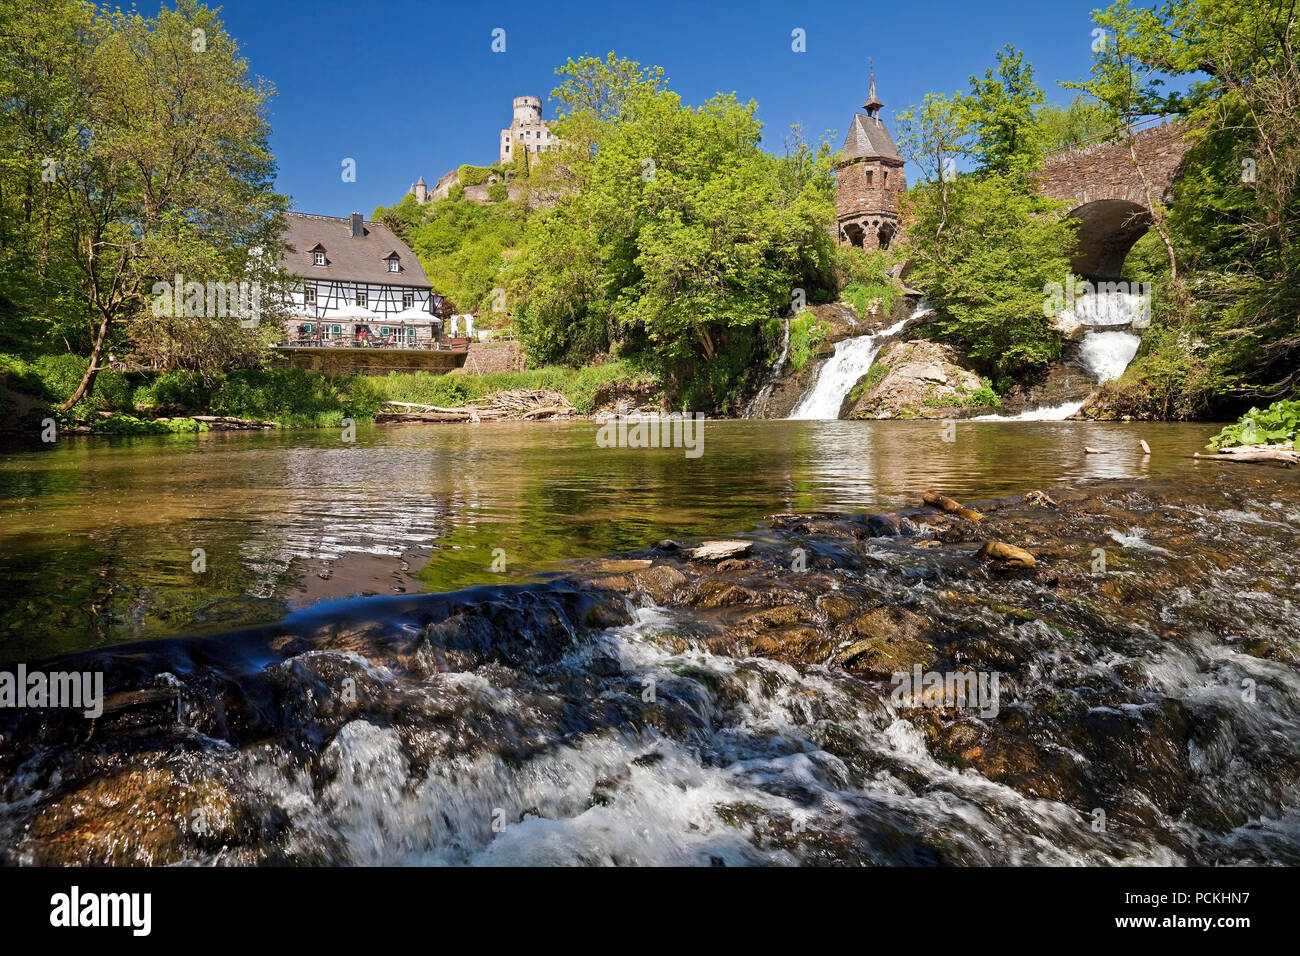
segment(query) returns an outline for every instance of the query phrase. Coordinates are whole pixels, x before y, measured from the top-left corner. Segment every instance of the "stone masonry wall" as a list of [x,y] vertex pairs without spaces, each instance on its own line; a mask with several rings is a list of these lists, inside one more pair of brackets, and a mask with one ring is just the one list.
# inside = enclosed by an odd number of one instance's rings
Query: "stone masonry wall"
[[[1038,175],[1044,195],[1070,202],[1077,206],[1101,200],[1122,199],[1145,206],[1148,202],[1142,178],[1133,163],[1128,140],[1118,140],[1072,150],[1049,157]],[[1183,140],[1184,129],[1179,123],[1169,123],[1135,134],[1135,149],[1154,194],[1167,202],[1189,144]]]
[[501,342],[471,342],[468,347],[469,351],[463,367],[464,372],[468,374],[493,374],[511,372],[519,372],[524,370],[524,355],[522,345],[519,341],[505,341]]
[[[867,160],[854,162],[837,170],[836,206],[837,217],[841,222],[852,217],[883,212],[897,214],[901,195],[906,186],[903,168],[878,161]],[[868,170],[872,173],[870,186],[867,182]]]

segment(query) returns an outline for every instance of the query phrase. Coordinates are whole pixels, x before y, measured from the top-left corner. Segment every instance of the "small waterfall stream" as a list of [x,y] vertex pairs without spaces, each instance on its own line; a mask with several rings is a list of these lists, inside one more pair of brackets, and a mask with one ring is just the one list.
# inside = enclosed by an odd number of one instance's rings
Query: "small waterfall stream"
[[784,316],[783,336],[781,350],[777,360],[772,367],[767,376],[765,382],[747,408],[744,417],[748,418],[763,417],[772,392],[781,375],[788,356],[790,337],[791,313]]
[[[1079,344],[1079,360],[1083,367],[1099,385],[1120,377],[1134,358],[1141,343],[1141,336],[1131,329],[1145,326],[1145,320],[1149,320],[1149,300],[1138,294],[1126,292],[1104,292],[1080,296],[1070,309],[1065,310],[1062,317],[1082,324],[1087,330]],[[971,421],[1055,421],[1066,420],[1078,412],[1086,402],[1086,398],[1051,406],[1043,406],[1012,415],[995,415],[981,416]]]
[[788,417],[793,420],[838,420],[843,402],[857,382],[869,371],[881,348],[908,326],[932,311],[928,303],[922,300],[912,315],[876,333],[847,338],[837,343],[833,354],[822,366],[812,387]]

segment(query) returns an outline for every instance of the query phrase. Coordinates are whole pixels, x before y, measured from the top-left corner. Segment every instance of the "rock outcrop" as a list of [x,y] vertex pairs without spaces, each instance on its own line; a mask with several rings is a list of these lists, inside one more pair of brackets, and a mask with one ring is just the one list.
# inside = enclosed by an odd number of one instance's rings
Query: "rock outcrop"
[[850,395],[850,419],[953,418],[985,413],[991,410],[980,391],[984,386],[979,376],[959,364],[960,354],[951,346],[925,340],[895,342],[886,347]]

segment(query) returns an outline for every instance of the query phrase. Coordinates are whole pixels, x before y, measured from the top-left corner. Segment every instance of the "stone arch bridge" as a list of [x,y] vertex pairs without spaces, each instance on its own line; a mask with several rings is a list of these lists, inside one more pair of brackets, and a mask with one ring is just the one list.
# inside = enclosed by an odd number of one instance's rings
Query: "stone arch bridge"
[[1174,184],[1182,173],[1184,156],[1189,148],[1182,123],[1173,122],[1144,129],[1120,139],[1087,144],[1048,157],[1037,175],[1044,195],[1071,203],[1071,215],[1079,220],[1079,246],[1072,264],[1076,272],[1091,280],[1118,281],[1127,253],[1151,225],[1150,201],[1170,202]]

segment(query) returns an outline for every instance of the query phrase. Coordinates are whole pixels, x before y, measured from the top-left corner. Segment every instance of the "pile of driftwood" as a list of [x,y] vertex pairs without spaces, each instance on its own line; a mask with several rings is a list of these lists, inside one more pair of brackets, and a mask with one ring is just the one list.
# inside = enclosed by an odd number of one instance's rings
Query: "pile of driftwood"
[[376,423],[439,422],[448,423],[491,421],[507,419],[532,420],[572,416],[579,413],[562,393],[545,390],[512,390],[496,393],[458,408],[451,408],[407,402],[386,402],[384,407],[402,409],[395,411],[385,410],[375,414]]
[[1295,451],[1291,444],[1275,445],[1255,444],[1221,448],[1216,455],[1194,455],[1197,459],[1239,463],[1274,463],[1289,467],[1300,462],[1300,454]]

